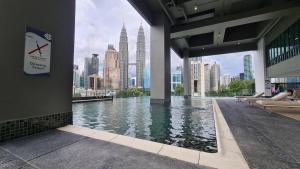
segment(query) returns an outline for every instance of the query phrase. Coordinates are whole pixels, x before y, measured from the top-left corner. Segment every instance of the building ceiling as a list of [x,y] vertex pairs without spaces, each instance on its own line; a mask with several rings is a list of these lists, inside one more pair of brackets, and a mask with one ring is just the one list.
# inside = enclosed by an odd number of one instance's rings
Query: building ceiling
[[156,14],[161,14],[161,13],[167,17],[171,25],[171,45],[174,51],[181,57],[183,56],[183,50],[189,50],[191,58],[192,57],[211,55],[252,50],[256,50],[258,39],[271,30],[274,25],[284,16],[289,15],[300,9],[299,7],[300,1],[298,0],[128,0],[147,21],[151,25],[155,22]]

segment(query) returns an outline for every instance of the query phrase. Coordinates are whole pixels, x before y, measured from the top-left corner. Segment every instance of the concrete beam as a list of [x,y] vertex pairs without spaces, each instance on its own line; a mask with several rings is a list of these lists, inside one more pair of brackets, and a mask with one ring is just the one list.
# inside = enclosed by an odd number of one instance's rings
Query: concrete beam
[[150,1],[142,0],[144,1],[138,0],[127,0],[135,9],[147,22],[150,26],[151,25],[154,23],[157,16],[157,14],[159,14],[163,13],[163,11],[158,9],[161,9],[158,1],[151,1],[151,3],[148,2]]
[[254,42],[246,43],[242,43],[238,44],[238,43],[227,45],[222,45],[214,47],[210,47],[206,48],[205,47],[201,48],[198,48],[190,49],[190,57],[194,57],[205,56],[221,54],[232,53],[246,51],[257,50],[257,45],[256,41],[252,41]]
[[285,16],[296,11],[300,10],[299,3],[300,2],[294,2],[292,3],[288,3],[285,5],[274,7],[266,8],[262,8],[254,11],[250,11],[233,15],[223,16],[210,19],[207,19],[202,21],[192,22],[194,23],[179,26],[175,26],[171,28],[171,38],[179,38],[183,37],[196,35],[211,32],[212,30],[216,30],[219,28],[224,28],[236,26],[251,23],[257,22],[274,19],[283,16]]

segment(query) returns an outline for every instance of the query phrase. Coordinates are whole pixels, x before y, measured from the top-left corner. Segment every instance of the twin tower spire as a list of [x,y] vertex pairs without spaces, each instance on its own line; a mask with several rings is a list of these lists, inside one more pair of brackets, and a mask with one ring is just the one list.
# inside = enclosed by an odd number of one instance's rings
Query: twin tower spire
[[[123,25],[120,36],[119,47],[119,52],[120,72],[120,89],[123,90],[127,90],[128,88],[128,67],[129,63],[128,56],[129,56],[128,51],[128,39],[125,24],[123,24]],[[142,23],[139,28],[137,39],[136,58],[136,64],[135,62],[136,68],[136,86],[142,88],[144,84],[144,79],[145,57],[145,37],[143,28]]]

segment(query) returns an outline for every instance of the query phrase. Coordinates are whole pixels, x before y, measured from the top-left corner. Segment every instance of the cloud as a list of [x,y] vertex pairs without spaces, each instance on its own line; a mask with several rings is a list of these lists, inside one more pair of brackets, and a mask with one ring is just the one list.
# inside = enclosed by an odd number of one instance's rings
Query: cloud
[[[142,22],[146,40],[146,64],[149,68],[150,60],[150,26],[128,2],[127,0],[113,0],[109,1],[103,0],[77,0],[76,5],[75,39],[74,64],[79,65],[81,71],[83,69],[84,61],[84,57],[91,57],[91,53],[98,53],[100,61],[100,71],[102,71],[103,61],[108,44],[113,44],[118,51],[119,45],[119,40],[120,32],[124,22],[127,30],[129,45],[129,62],[131,63],[135,62],[136,54],[136,45],[138,29]],[[243,52],[241,53],[237,53],[222,55],[204,57],[207,62],[212,63],[215,61],[221,64],[221,73],[236,74],[243,71],[243,66],[242,57],[248,52]],[[171,49],[171,67],[173,68],[183,64],[183,60],[178,57]],[[132,77],[135,73],[135,68],[130,65],[129,72]]]
[[[135,10],[126,0],[119,0],[119,4],[114,1],[82,0],[76,0],[76,17],[75,40],[75,56],[74,63],[79,65],[81,70],[83,69],[84,61],[84,57],[90,57],[92,53],[98,53],[100,60],[100,65],[103,65],[103,61],[108,44],[113,44],[118,51],[119,45],[119,40],[120,32],[124,22],[127,30],[129,45],[129,62],[135,62],[136,45],[138,29],[142,22],[144,28],[146,40],[146,56],[147,60],[146,63],[149,63],[149,47],[150,49],[149,40],[150,30],[149,26],[143,19]],[[135,70],[130,69],[133,73]],[[100,70],[103,68],[100,66]]]
[[248,52],[243,52],[233,53],[218,55],[207,56],[203,57],[203,61],[206,63],[212,64],[215,62],[217,62],[217,64],[220,64],[221,72],[221,74],[225,74],[236,75],[240,73],[244,72],[243,61],[243,57],[246,55],[256,56],[256,51],[246,51]]

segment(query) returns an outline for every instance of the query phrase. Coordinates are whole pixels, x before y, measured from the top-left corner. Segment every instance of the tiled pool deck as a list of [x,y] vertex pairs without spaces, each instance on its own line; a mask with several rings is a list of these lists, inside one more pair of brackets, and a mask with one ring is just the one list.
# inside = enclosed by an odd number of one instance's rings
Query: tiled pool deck
[[218,146],[218,153],[207,153],[139,139],[70,125],[59,129],[13,140],[8,142],[0,143],[0,168],[43,168],[47,169],[58,168],[110,168],[114,169],[123,168],[145,169],[156,168],[200,168],[242,169],[250,168],[261,168],[265,169],[272,168],[300,168],[300,154],[298,150],[300,149],[300,122],[283,116],[267,112],[254,107],[250,107],[243,103],[238,103],[231,99],[222,99],[214,102],[215,121]]
[[264,169],[300,169],[300,122],[294,119],[275,113],[270,112],[257,107],[250,106],[246,103],[237,102],[232,99],[219,99],[218,104],[221,109],[226,121],[238,144],[250,168],[257,169],[255,168]]

